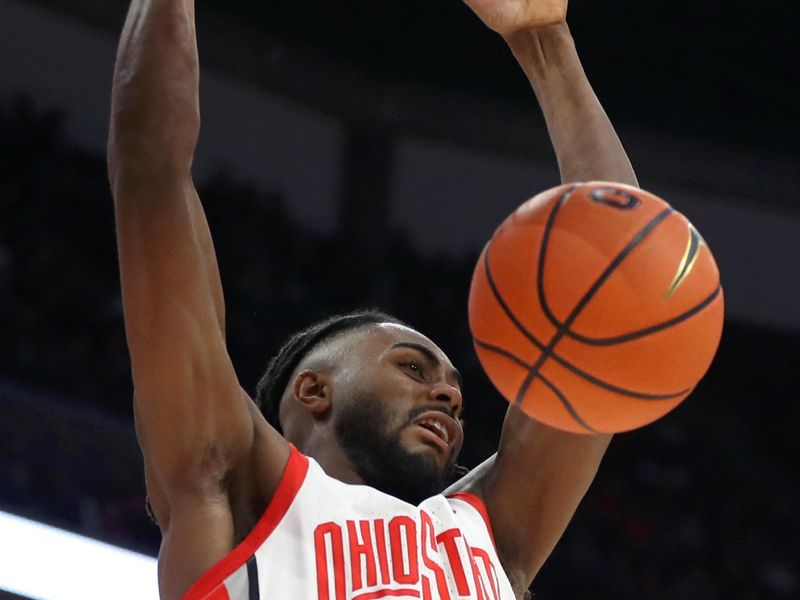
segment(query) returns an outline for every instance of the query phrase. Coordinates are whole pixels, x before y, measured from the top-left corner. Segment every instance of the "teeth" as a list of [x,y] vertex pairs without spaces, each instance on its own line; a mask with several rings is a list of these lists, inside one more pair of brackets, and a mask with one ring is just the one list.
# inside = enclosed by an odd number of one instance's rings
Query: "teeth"
[[443,440],[445,443],[449,443],[449,435],[447,430],[442,424],[435,420],[430,418],[422,420],[419,424],[428,426],[435,430]]

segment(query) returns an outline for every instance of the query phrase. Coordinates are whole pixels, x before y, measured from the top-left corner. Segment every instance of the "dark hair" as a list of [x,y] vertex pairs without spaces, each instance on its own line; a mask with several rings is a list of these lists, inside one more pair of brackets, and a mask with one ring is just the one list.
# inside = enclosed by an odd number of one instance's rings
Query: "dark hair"
[[291,336],[278,352],[269,362],[265,372],[256,387],[255,402],[269,423],[279,431],[282,431],[279,422],[279,409],[281,400],[292,373],[303,358],[323,342],[331,339],[337,335],[373,324],[388,323],[406,325],[401,320],[387,313],[373,309],[361,309],[349,313],[333,316],[318,322]]

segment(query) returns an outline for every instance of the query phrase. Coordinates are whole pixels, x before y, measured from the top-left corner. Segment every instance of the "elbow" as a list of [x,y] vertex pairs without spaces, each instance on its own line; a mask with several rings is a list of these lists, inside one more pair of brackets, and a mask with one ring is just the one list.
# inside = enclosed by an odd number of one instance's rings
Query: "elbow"
[[200,128],[199,112],[189,107],[176,116],[149,110],[137,110],[117,104],[112,110],[107,151],[108,178],[113,192],[123,181],[127,183],[183,180],[191,177],[191,168]]
[[113,197],[118,198],[125,190],[148,189],[155,187],[173,186],[177,183],[191,181],[192,154],[174,152],[160,147],[156,144],[129,145],[114,143],[113,134],[107,151],[107,175]]

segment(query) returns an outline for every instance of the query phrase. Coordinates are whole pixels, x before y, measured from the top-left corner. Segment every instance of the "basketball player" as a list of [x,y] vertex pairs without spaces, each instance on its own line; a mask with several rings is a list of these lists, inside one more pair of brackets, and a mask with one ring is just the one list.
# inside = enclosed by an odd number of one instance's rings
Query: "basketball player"
[[[109,155],[110,180],[114,197],[126,327],[134,380],[136,425],[145,461],[148,497],[164,537],[158,562],[161,598],[320,600],[398,598],[507,600],[521,597],[556,544],[595,474],[610,437],[567,434],[530,420],[512,406],[507,413],[498,453],[447,488],[464,435],[459,420],[463,402],[458,373],[440,348],[421,333],[382,313],[357,313],[325,321],[294,337],[272,362],[256,393],[261,409],[240,386],[226,349],[223,295],[211,238],[190,172],[199,129],[198,68],[193,0],[133,0],[120,43],[114,80]],[[545,117],[564,181],[613,180],[636,185],[636,180],[623,148],[585,77],[565,21],[566,0],[467,0],[467,4],[489,27],[501,34],[529,79]]]

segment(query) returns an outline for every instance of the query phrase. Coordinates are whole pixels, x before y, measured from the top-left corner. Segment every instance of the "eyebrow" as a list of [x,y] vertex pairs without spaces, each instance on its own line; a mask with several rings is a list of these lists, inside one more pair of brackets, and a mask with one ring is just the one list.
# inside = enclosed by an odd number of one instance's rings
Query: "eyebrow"
[[[429,362],[436,368],[441,367],[441,362],[432,350],[431,350],[425,345],[413,342],[397,342],[391,348],[409,348],[417,351],[424,355]],[[459,389],[463,389],[463,380],[460,372],[453,367],[449,374],[455,379],[458,385]]]

